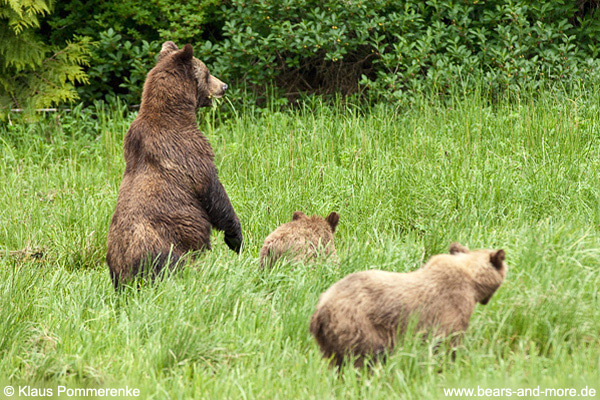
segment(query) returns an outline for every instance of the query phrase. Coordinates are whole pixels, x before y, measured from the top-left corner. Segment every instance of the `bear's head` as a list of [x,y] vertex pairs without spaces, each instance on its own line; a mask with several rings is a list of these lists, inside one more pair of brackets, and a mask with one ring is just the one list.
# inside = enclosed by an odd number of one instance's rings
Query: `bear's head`
[[457,257],[456,261],[462,266],[473,279],[476,291],[476,300],[482,304],[487,304],[495,292],[503,282],[509,267],[505,262],[506,255],[504,250],[490,250],[486,249],[478,250],[470,250],[466,247],[458,243],[451,243],[449,251],[452,256]]
[[171,41],[167,41],[162,46],[156,66],[149,72],[144,85],[141,108],[150,108],[154,110],[174,111],[179,110],[195,110],[201,107],[211,106],[213,98],[219,98],[223,96],[228,86],[216,77],[212,76],[204,63],[193,56],[193,47],[187,43],[181,50]]
[[292,221],[303,221],[312,225],[324,227],[328,230],[330,230],[332,234],[335,233],[336,228],[339,222],[340,215],[335,212],[332,212],[325,218],[316,215],[310,216],[306,216],[303,212],[299,211],[295,211],[293,214]]

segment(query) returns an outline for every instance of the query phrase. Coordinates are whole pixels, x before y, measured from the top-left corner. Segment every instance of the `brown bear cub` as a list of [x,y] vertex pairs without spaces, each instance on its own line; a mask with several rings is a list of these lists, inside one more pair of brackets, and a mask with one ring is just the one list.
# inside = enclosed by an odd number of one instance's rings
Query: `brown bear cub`
[[156,66],[149,72],[144,85],[139,113],[131,125],[124,141],[125,170],[119,192],[117,203],[108,234],[107,261],[115,288],[137,276],[142,271],[152,277],[168,264],[173,265],[187,251],[210,249],[211,228],[224,231],[226,244],[238,253],[243,245],[240,222],[217,175],[213,151],[207,139],[197,128],[196,115],[197,108],[212,105],[212,98],[222,97],[228,86],[210,74],[206,66],[193,55],[193,48],[188,44],[181,50],[170,40],[163,44]]
[[310,217],[299,211],[295,211],[293,215],[292,221],[284,224],[279,227],[266,238],[260,253],[260,259],[261,267],[272,266],[275,261],[282,257],[293,259],[295,261],[309,261],[320,257],[327,258],[331,256],[336,258],[336,252],[334,244],[334,233],[339,221],[339,215],[334,212],[330,213],[326,218],[314,215]]
[[[437,336],[447,336],[455,333],[459,335],[466,330],[476,303],[486,304],[504,280],[507,270],[504,250],[470,250],[454,242],[450,247],[450,253],[433,256],[421,269],[406,273],[397,273],[372,270],[353,273],[334,284],[322,294],[310,322],[310,330],[320,347],[325,358],[330,359],[340,367],[345,356],[355,357],[355,367],[362,367],[366,357],[382,355],[394,349],[398,335],[404,335],[411,320],[416,323],[416,332],[427,332]],[[458,335],[451,338],[456,345]]]

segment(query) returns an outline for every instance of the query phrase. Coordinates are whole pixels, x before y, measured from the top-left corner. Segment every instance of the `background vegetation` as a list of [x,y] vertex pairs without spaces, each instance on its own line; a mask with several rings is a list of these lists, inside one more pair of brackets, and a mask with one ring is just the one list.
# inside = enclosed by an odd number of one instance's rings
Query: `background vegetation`
[[126,0],[91,1],[9,0],[0,3],[0,56],[0,93],[1,107],[32,105],[36,107],[72,101],[75,97],[73,85],[78,84],[77,94],[87,105],[98,99],[120,98],[130,104],[139,104],[142,82],[163,40],[174,40],[180,45],[192,42],[198,57],[204,60],[214,73],[236,90],[238,100],[263,104],[266,97],[278,97],[283,103],[313,94],[353,94],[366,98],[404,103],[414,101],[416,92],[446,96],[459,81],[467,90],[477,81],[493,97],[506,90],[538,89],[543,86],[562,86],[597,81],[600,76],[600,17],[598,0],[484,0],[324,1],[236,0],[196,0],[187,2]]
[[78,83],[87,83],[88,79],[82,67],[87,63],[87,57],[91,51],[90,38],[73,35],[59,45],[51,42],[39,32],[41,20],[51,12],[53,4],[52,0],[24,0],[10,1],[0,1],[0,117],[5,117],[9,108],[41,108],[51,105],[72,101],[77,98],[74,85]]

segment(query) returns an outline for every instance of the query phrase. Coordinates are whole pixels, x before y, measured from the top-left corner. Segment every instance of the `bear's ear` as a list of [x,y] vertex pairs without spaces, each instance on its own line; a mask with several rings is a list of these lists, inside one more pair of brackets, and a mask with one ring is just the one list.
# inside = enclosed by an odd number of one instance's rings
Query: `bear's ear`
[[187,62],[191,60],[193,56],[193,48],[190,44],[186,44],[182,50],[180,52],[178,56],[181,61],[183,62]]
[[295,211],[293,214],[292,220],[294,221],[298,220],[302,218],[306,218],[306,216],[303,212],[299,211]]
[[502,269],[503,262],[505,259],[505,252],[502,248],[490,255],[490,261],[493,266],[498,270]]
[[459,253],[468,253],[469,251],[470,250],[466,247],[456,242],[454,242],[450,245],[449,249],[449,253],[452,255]]
[[332,212],[327,216],[326,220],[330,226],[332,230],[334,233],[339,222],[340,216],[336,212]]
[[173,52],[179,50],[179,49],[175,43],[171,41],[168,41],[164,42],[161,48],[161,50],[159,54],[159,60],[163,58],[165,56],[172,53]]

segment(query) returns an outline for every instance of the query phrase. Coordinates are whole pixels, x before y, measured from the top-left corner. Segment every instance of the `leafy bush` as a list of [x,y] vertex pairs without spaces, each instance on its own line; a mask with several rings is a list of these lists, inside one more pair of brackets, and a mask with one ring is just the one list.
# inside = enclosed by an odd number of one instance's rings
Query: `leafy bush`
[[130,104],[139,104],[145,76],[155,61],[155,57],[160,50],[160,42],[148,42],[142,39],[141,43],[135,44],[128,40],[123,40],[122,35],[116,33],[111,28],[104,32],[100,32],[98,41],[91,56],[90,66],[87,72],[89,77],[89,84],[79,88],[82,99],[87,102],[92,102],[96,100],[106,100],[113,96],[118,96]]
[[600,50],[600,44],[597,38],[600,31],[600,21],[591,17],[576,19],[578,27],[571,23],[577,10],[575,4],[552,1],[529,2],[525,1],[493,1],[479,2],[475,0],[468,2],[427,2],[427,7],[419,7],[415,2],[402,13],[388,15],[388,21],[402,27],[376,48],[378,69],[376,79],[363,78],[363,83],[381,93],[390,90],[390,96],[400,100],[406,91],[422,91],[431,88],[443,92],[456,83],[457,78],[477,77],[487,89],[495,92],[509,88],[515,91],[522,88],[537,89],[542,83],[579,80],[594,72],[598,74],[600,65],[594,59]]
[[493,92],[509,88],[535,87],[544,82],[577,80],[600,72],[600,65],[595,59],[600,50],[600,19],[597,10],[599,1],[462,0],[396,1],[385,0],[319,1],[234,0],[221,8],[227,18],[222,32],[223,40],[202,46],[203,56],[210,59],[225,79],[249,84],[262,93],[265,83],[274,82],[290,97],[300,93],[351,93],[365,88],[375,95],[398,101],[424,91],[445,92],[456,85],[458,79],[475,78]]
[[194,0],[190,2],[127,0],[92,1],[70,0],[56,4],[56,11],[45,18],[41,31],[54,46],[63,46],[74,37],[90,36],[95,42],[88,72],[91,82],[78,90],[86,102],[118,95],[130,104],[138,102],[144,76],[154,63],[154,57],[163,40],[173,40],[180,45],[194,43],[196,55],[207,63],[211,71],[233,87],[255,95],[250,98],[279,96],[295,99],[306,94],[358,93],[394,101],[404,101],[422,93],[446,93],[460,86],[469,90],[476,81],[479,87],[493,94],[508,90],[534,90],[541,85],[557,83],[567,85],[600,77],[600,62],[596,60],[600,52],[600,0],[542,0],[534,2],[523,0],[372,0],[323,1],[309,0]]
[[294,1],[234,1],[228,6],[223,6],[222,11],[227,17],[222,32],[223,40],[202,47],[202,56],[209,59],[224,79],[247,83],[262,92],[266,83],[274,83],[285,90],[288,95],[303,93],[331,93],[335,92],[350,93],[357,90],[360,77],[364,74],[375,78],[374,62],[377,57],[373,43],[378,40],[376,33],[380,31],[387,14],[400,8],[400,3],[388,1],[362,2],[343,2],[331,1],[319,2],[310,0]]
[[198,0],[181,3],[170,0],[159,0],[151,2],[140,0],[127,0],[91,1],[71,0],[56,4],[56,11],[45,20],[44,30],[53,43],[62,43],[74,36],[90,36],[94,41],[95,45],[93,49],[88,72],[90,84],[79,87],[79,94],[86,103],[118,96],[130,104],[139,104],[144,78],[154,63],[162,41],[173,40],[180,43],[194,43],[201,40],[205,25],[205,17],[214,20],[212,13],[217,10],[215,0]]
[[81,66],[87,62],[90,40],[85,37],[73,37],[62,46],[52,46],[39,35],[40,17],[52,10],[52,2],[43,0],[14,0],[0,3],[0,119],[4,118],[11,107],[26,108],[41,108],[76,99],[75,83],[84,83],[88,80]]

